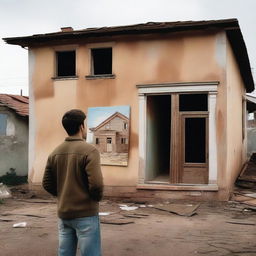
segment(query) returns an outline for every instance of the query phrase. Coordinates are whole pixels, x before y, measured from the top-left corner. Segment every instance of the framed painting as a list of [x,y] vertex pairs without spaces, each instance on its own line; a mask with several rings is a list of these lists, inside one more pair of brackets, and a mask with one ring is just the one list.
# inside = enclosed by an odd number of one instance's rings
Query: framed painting
[[112,106],[110,107],[96,107],[88,108],[87,117],[87,142],[94,145],[99,151],[101,156],[101,165],[107,165],[128,166],[129,137],[130,123],[130,106]]

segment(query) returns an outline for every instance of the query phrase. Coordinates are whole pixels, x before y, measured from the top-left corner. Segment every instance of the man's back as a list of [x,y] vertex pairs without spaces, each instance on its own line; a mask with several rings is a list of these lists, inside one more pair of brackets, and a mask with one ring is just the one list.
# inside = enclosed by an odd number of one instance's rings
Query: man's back
[[60,145],[55,149],[49,157],[47,163],[43,183],[44,188],[49,192],[56,195],[58,198],[58,217],[65,219],[70,219],[98,215],[98,202],[102,197],[103,184],[100,167],[99,152],[91,145],[86,143],[83,139],[74,136],[70,136]]

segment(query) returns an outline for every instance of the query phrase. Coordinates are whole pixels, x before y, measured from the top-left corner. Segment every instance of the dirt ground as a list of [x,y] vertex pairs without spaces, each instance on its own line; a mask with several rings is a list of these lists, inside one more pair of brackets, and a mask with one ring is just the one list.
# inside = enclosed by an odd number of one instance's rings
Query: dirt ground
[[[105,200],[101,203],[100,212],[111,213],[107,216],[101,216],[101,228],[103,256],[180,256],[203,255],[211,256],[226,255],[249,256],[256,255],[256,211],[248,208],[243,204],[235,202],[201,202],[194,215],[190,217],[182,216],[153,208],[176,204],[187,207],[194,205],[196,203],[183,201],[169,202],[153,202],[145,204],[138,204]],[[16,196],[10,199],[5,199],[0,206],[0,256],[50,256],[57,255],[57,228],[56,203],[54,199],[36,198],[24,192],[24,196]],[[139,207],[135,210],[129,211],[120,209],[120,204],[125,204],[130,207]],[[23,228],[13,228],[13,223],[26,222],[27,226]]]

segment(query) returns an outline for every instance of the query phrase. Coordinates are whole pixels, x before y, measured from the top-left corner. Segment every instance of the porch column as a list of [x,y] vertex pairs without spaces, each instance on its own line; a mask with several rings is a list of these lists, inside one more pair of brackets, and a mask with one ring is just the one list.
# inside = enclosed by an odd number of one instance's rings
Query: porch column
[[208,102],[209,112],[209,184],[217,184],[217,150],[216,131],[216,98],[217,92],[209,92]]
[[140,93],[139,96],[139,171],[138,176],[139,174],[138,180],[139,184],[144,184],[145,180],[146,156],[146,97],[145,95]]

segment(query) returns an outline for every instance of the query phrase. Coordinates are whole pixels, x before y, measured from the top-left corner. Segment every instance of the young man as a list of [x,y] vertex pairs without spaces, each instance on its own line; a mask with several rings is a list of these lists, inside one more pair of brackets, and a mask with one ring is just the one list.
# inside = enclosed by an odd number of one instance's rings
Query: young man
[[98,214],[99,202],[102,198],[103,188],[103,182],[100,164],[100,158],[99,153],[96,148],[84,141],[86,134],[86,129],[84,122],[86,116],[83,111],[75,109],[65,113],[62,119],[62,124],[69,136],[49,155],[43,179],[43,186],[46,191],[57,197],[58,201],[59,233],[59,243],[58,256],[76,256],[77,241],[82,255],[93,256],[101,256],[100,226]]

